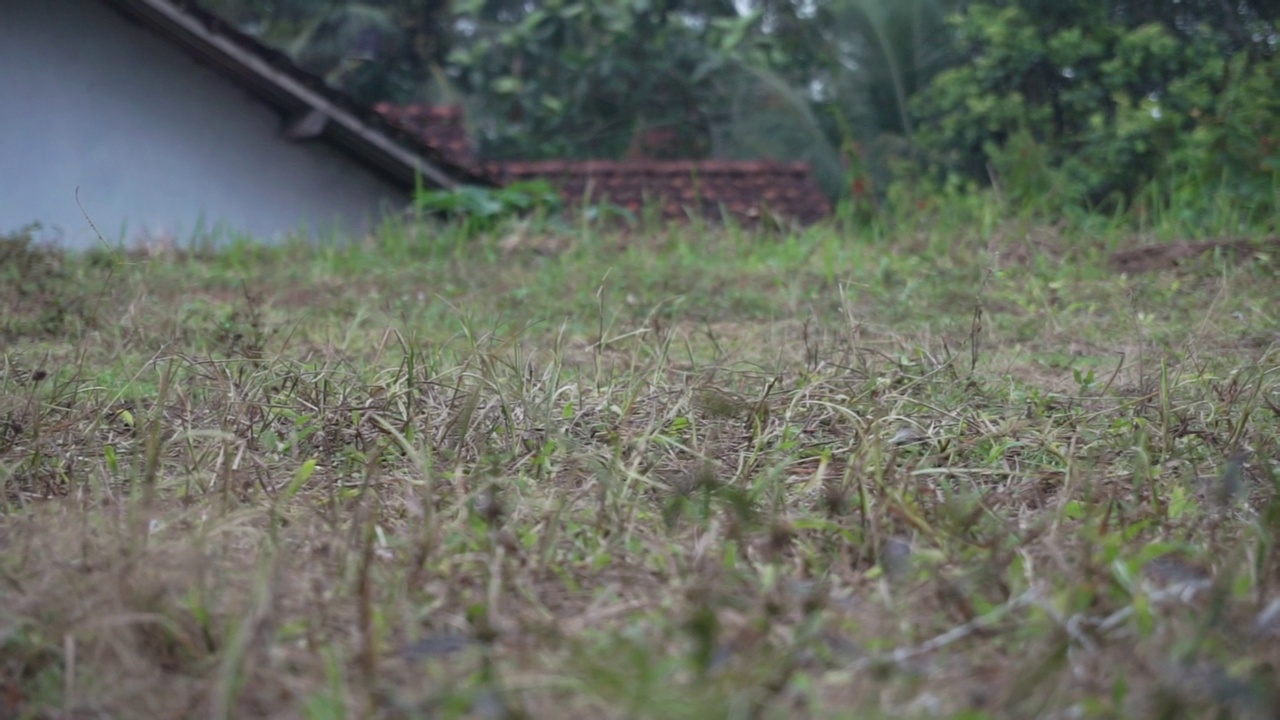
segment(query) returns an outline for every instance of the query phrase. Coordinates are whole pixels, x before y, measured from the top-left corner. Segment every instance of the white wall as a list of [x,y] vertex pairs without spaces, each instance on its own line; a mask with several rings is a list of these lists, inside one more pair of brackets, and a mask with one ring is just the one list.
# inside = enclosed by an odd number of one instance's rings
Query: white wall
[[108,241],[131,243],[142,237],[170,236],[182,243],[192,237],[201,223],[269,240],[297,230],[303,223],[314,231],[363,232],[386,204],[398,208],[408,201],[406,194],[318,139],[296,144],[281,138],[279,115],[160,37],[126,19],[98,0],[0,0],[0,235],[37,220],[58,235],[65,247],[81,248],[98,243],[75,200],[78,186],[80,204]]

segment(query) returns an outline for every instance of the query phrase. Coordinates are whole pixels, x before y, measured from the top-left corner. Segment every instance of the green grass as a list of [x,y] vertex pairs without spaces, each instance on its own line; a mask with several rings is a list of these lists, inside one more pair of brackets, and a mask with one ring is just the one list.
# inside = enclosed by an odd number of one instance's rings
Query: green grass
[[1096,218],[1056,227],[1002,220],[990,211],[900,221],[893,230],[826,227],[786,234],[661,226],[629,233],[530,223],[474,238],[446,227],[398,225],[344,247],[238,245],[216,253],[50,253],[16,238],[5,241],[0,297],[0,717],[283,718],[1274,717],[1278,704],[1277,440],[1280,436],[1280,282],[1273,254],[1205,255],[1174,270],[1124,276],[1108,269],[1108,252],[1142,240]]

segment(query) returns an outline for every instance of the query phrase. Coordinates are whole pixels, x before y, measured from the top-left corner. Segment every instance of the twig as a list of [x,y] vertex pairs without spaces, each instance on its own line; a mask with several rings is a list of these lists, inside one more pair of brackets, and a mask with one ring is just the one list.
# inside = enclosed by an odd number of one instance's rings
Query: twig
[[999,607],[966,623],[962,624],[913,647],[900,647],[887,654],[861,660],[854,665],[859,669],[874,665],[893,664],[901,664],[914,657],[933,652],[963,639],[976,632],[993,624],[1012,612],[1031,604],[1040,596],[1035,590],[1028,590],[1022,594]]

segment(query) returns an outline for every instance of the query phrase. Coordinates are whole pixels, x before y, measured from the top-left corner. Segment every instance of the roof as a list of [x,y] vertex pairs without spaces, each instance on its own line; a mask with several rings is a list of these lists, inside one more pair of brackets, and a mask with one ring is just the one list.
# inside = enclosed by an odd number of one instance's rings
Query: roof
[[484,170],[473,148],[470,137],[464,123],[464,114],[462,108],[457,106],[440,106],[420,104],[396,105],[385,101],[374,105],[374,110],[389,122],[415,135],[423,142],[438,152],[452,164],[456,166],[475,168],[477,172],[492,173],[492,169]]
[[718,219],[722,210],[740,221],[754,223],[770,213],[807,224],[816,222],[831,212],[830,203],[815,182],[809,164],[754,160],[630,160],[626,161],[555,161],[502,163],[504,177],[509,180],[543,179],[555,186],[570,203],[583,199],[620,205],[639,215],[648,203],[658,205],[664,219],[686,219],[690,210]]
[[267,47],[211,13],[198,7],[193,0],[102,0],[178,46],[278,110],[288,119],[284,135],[293,140],[321,137],[391,179],[411,187],[419,176],[428,185],[448,189],[461,184],[496,185],[497,178],[473,161],[468,163],[431,144],[424,134],[402,126],[326,84],[322,78],[300,68],[283,53]]
[[667,135],[649,131],[639,138],[629,158],[621,161],[595,160],[514,161],[480,164],[464,124],[464,113],[460,107],[380,103],[375,108],[389,120],[411,131],[461,165],[479,167],[504,183],[540,179],[553,185],[571,207],[582,201],[590,185],[592,202],[607,202],[624,207],[639,216],[647,203],[659,204],[664,220],[687,220],[689,210],[697,209],[705,216],[719,220],[722,209],[740,221],[755,222],[768,212],[804,223],[813,223],[831,213],[831,204],[818,186],[807,163],[792,163],[763,160],[652,160],[654,151],[668,150]]

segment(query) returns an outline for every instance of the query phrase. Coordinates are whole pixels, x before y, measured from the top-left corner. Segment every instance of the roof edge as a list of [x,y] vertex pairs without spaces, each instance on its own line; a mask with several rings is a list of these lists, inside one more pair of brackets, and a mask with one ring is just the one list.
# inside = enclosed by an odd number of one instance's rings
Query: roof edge
[[422,155],[394,140],[390,134],[362,119],[355,113],[310,87],[226,35],[211,31],[202,21],[187,9],[169,0],[106,0],[111,4],[133,16],[218,68],[252,86],[263,99],[286,114],[322,113],[330,125],[339,131],[328,135],[330,139],[379,169],[403,181],[412,182],[417,174],[440,188],[452,189],[463,183]]
[[701,174],[705,175],[768,172],[808,175],[811,171],[810,163],[803,162],[707,158],[691,160],[611,160],[599,159],[577,160],[501,161],[497,163],[508,174],[529,175],[643,173],[666,175]]

